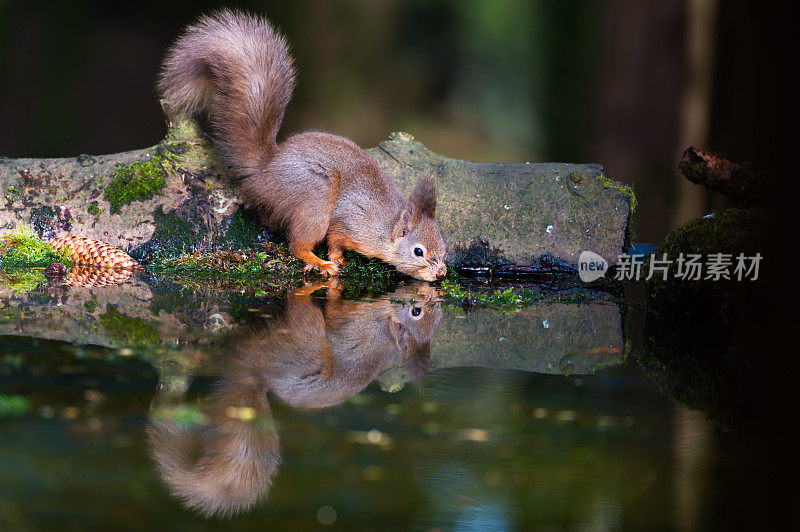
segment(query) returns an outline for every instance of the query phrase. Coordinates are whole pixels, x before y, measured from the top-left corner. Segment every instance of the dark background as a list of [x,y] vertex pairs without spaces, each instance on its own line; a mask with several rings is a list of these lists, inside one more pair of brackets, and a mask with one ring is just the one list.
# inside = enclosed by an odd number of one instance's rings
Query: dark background
[[764,172],[776,173],[785,141],[774,125],[783,120],[786,87],[777,9],[760,2],[741,0],[586,1],[444,0],[377,1],[353,0],[334,2],[309,0],[228,2],[184,1],[120,3],[0,0],[0,155],[46,157],[121,151],[155,144],[166,130],[155,90],[155,79],[163,52],[186,24],[217,6],[228,5],[267,15],[289,39],[300,75],[281,135],[315,127],[348,136],[363,146],[374,146],[393,130],[408,130],[435,152],[472,160],[600,162],[610,177],[634,185],[640,204],[634,223],[638,241],[655,242],[683,220],[725,206],[725,201],[681,180],[676,168],[683,149],[690,144],[709,148],[733,160],[748,161]]

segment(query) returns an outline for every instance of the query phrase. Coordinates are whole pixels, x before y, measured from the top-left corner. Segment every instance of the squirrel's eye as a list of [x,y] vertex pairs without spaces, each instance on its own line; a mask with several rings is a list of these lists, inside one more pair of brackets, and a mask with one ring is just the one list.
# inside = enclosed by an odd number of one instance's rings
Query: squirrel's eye
[[419,257],[422,257],[424,254],[423,250],[419,247],[415,247],[417,248],[414,248],[414,254]]
[[422,310],[421,307],[416,307],[412,309],[411,314],[414,317],[418,317],[421,313]]

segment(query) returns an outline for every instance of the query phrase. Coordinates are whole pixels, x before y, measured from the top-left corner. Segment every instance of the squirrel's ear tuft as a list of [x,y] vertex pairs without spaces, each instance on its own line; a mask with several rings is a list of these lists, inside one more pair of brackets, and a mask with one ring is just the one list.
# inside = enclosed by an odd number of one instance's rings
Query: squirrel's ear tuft
[[411,193],[409,199],[413,209],[423,215],[432,219],[435,217],[436,201],[436,188],[433,180],[430,176],[426,176],[419,179]]

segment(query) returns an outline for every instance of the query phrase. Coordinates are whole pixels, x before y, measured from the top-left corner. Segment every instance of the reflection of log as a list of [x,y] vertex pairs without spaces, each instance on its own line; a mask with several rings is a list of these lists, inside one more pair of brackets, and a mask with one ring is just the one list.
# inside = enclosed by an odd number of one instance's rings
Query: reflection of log
[[[193,360],[190,371],[196,374],[217,375],[221,368],[215,366],[230,349],[227,336],[232,330],[255,335],[252,325],[238,324],[232,317],[225,302],[203,297],[192,299],[137,281],[128,284],[89,288],[62,287],[43,290],[24,295],[0,288],[0,311],[5,318],[0,323],[0,334],[57,340],[84,345],[143,348],[156,366],[163,367],[164,347],[170,360]],[[479,308],[467,314],[453,307],[446,309],[431,343],[431,369],[462,366],[481,366],[550,373],[590,373],[601,366],[621,361],[623,344],[620,310],[617,305],[603,301],[576,304],[542,303],[511,314]],[[380,299],[389,311],[406,315],[411,309],[403,287],[393,294]],[[378,378],[382,384],[390,387],[407,381],[406,369],[401,365]],[[198,347],[210,362],[206,364],[195,358]],[[356,331],[367,326],[356,321],[352,326]],[[351,312],[348,319],[357,321],[359,313]],[[349,302],[355,309],[360,303]]]
[[432,348],[432,367],[464,366],[468,365],[527,370],[542,373],[593,373],[597,368],[622,360],[623,342],[620,308],[615,304],[599,301],[586,304],[548,303],[537,304],[520,312],[509,315],[485,309],[474,311],[467,315],[452,313],[446,315],[435,336]]
[[[195,342],[208,336],[207,332],[226,331],[231,318],[214,302],[214,297],[189,297],[179,301],[167,299],[155,289],[135,276],[123,283],[111,286],[77,287],[69,285],[68,277],[61,286],[43,287],[25,294],[0,284],[0,312],[4,319],[0,323],[0,335],[10,335],[62,341],[83,345],[92,345],[112,347],[154,347]],[[161,309],[162,304],[168,308],[167,312]]]
[[[109,155],[54,159],[0,159],[0,234],[19,226],[28,226],[44,237],[75,235],[100,240],[127,250],[138,260],[145,261],[189,251],[245,247],[268,235],[252,212],[243,209],[241,200],[230,186],[225,166],[219,162],[211,145],[204,139],[193,121],[173,119],[166,138],[155,147]],[[574,265],[581,250],[593,249],[613,264],[624,245],[631,199],[617,184],[605,179],[598,165],[477,163],[449,159],[431,152],[407,134],[397,133],[370,153],[405,191],[421,173],[434,173],[439,187],[438,219],[448,243],[467,243],[479,236],[504,252],[504,260],[527,266],[545,252]]]
[[[536,304],[517,313],[509,314],[488,309],[473,310],[468,314],[450,309],[445,313],[433,339],[431,347],[431,370],[459,367],[481,367],[512,369],[547,374],[591,374],[602,368],[621,364],[624,359],[624,345],[621,312],[616,304],[603,301],[594,301],[577,304],[551,303]],[[397,389],[410,379],[401,366],[387,372],[378,379],[383,389]]]

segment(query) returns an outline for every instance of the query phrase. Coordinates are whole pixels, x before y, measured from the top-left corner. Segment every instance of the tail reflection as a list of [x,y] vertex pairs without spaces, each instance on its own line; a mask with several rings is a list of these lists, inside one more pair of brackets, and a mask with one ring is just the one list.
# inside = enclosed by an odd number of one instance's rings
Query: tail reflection
[[280,460],[279,439],[274,426],[264,391],[258,387],[228,380],[216,391],[203,400],[197,408],[187,410],[183,404],[171,409],[162,405],[155,409],[148,432],[152,456],[157,463],[161,476],[168,485],[172,494],[183,501],[185,506],[207,516],[229,516],[248,509],[255,503],[268,495],[272,479]]
[[[283,316],[269,321],[262,327],[239,331],[230,343],[233,351],[214,392],[195,405],[189,406],[185,397],[186,386],[178,390],[163,385],[151,408],[151,422],[148,431],[152,455],[173,495],[181,499],[185,506],[208,516],[229,516],[246,510],[267,496],[280,460],[279,440],[267,399],[268,391],[295,408],[316,409],[337,405],[359,392],[385,371],[402,366],[413,380],[420,381],[427,375],[430,358],[430,343],[442,316],[435,288],[423,283],[405,286],[393,293],[369,302],[341,300],[341,286],[331,281],[298,290],[290,296]],[[328,295],[323,304],[311,297],[313,293],[327,287]]]

